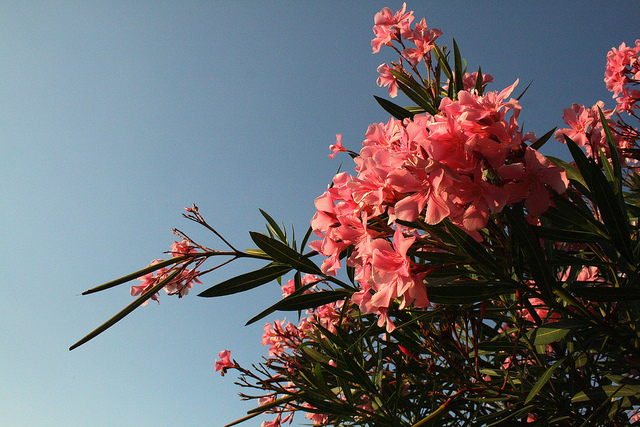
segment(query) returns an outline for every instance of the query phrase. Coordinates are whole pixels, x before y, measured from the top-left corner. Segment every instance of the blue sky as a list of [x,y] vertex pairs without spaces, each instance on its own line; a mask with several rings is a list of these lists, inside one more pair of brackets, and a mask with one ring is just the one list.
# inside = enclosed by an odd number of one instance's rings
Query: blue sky
[[[260,345],[262,324],[244,327],[244,322],[280,297],[275,284],[251,293],[212,300],[191,295],[181,300],[161,296],[161,304],[145,306],[93,341],[69,353],[68,347],[131,301],[127,285],[87,297],[80,292],[140,268],[166,251],[174,239],[170,228],[178,227],[208,247],[223,248],[213,236],[180,218],[184,207],[196,203],[211,225],[240,248],[252,247],[247,231],[265,229],[258,207],[304,233],[314,212],[313,199],[323,192],[342,160],[328,160],[328,145],[342,132],[344,145],[357,151],[368,124],[388,120],[371,95],[387,96],[375,83],[377,65],[395,59],[390,50],[371,55],[373,15],[387,4],[395,11],[402,3],[305,1],[249,2],[52,2],[2,2],[0,3],[0,215],[4,298],[0,299],[2,356],[0,362],[0,419],[3,425],[57,426],[80,425],[106,426],[223,425],[240,417],[254,405],[240,402],[232,373],[223,378],[212,370],[219,350],[228,349],[243,366],[258,362],[266,352]],[[521,103],[524,128],[540,135],[561,124],[562,109],[574,102],[591,105],[601,99],[611,108],[614,104],[602,81],[607,50],[640,37],[640,9],[635,1],[599,2],[434,2],[409,2],[417,18],[426,17],[428,25],[444,31],[440,44],[448,44],[454,36],[471,69],[481,68],[494,76],[493,90],[500,90],[520,78],[520,89],[534,81]],[[204,278],[202,289],[259,265],[238,263]],[[346,155],[343,169],[353,168]],[[561,155],[564,151],[550,147],[552,154]]]

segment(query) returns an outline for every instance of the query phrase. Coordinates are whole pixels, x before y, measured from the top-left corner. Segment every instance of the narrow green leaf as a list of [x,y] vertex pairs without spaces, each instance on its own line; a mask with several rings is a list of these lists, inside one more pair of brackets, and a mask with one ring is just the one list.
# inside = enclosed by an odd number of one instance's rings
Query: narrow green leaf
[[259,209],[260,212],[267,221],[270,229],[281,241],[286,242],[287,240],[286,235],[278,225],[266,212],[261,209]]
[[453,39],[454,63],[454,70],[455,76],[454,80],[455,90],[455,97],[457,100],[457,93],[464,90],[463,77],[464,71],[462,65],[462,59],[455,39]]
[[529,84],[523,91],[523,92],[515,99],[519,101],[524,95],[530,87],[533,82],[533,79]]
[[516,239],[526,260],[526,264],[537,286],[546,295],[545,299],[549,301],[553,299],[552,292],[555,282],[555,280],[545,256],[539,240],[533,233],[530,226],[525,219],[522,210],[513,207],[505,210],[504,211],[512,228],[512,240]]
[[374,97],[375,99],[384,110],[395,118],[399,120],[403,120],[406,118],[413,119],[415,114],[402,107],[401,107],[394,103],[385,99],[375,96]]
[[554,371],[563,364],[566,358],[562,358],[556,362],[546,370],[536,383],[527,396],[524,403],[527,404],[535,397],[549,380],[551,377]]
[[249,232],[252,239],[257,246],[264,251],[276,261],[290,266],[294,269],[305,273],[314,274],[322,274],[321,270],[309,259],[282,243],[263,234],[254,232]]
[[509,352],[513,351],[515,345],[514,342],[506,341],[485,341],[477,344],[478,349],[484,352],[488,352],[492,353],[504,351],[505,352]]
[[167,266],[179,263],[189,258],[189,256],[184,256],[184,255],[165,260],[149,266],[145,268],[115,280],[106,283],[83,292],[82,295],[86,295],[105,290],[138,278]]
[[485,271],[490,271],[497,275],[501,271],[495,260],[487,250],[467,233],[457,226],[449,221],[445,221],[445,225],[447,230],[463,252],[467,254],[472,259],[478,263],[478,264],[475,268]]
[[260,269],[234,277],[211,287],[200,293],[198,296],[203,297],[216,297],[233,294],[246,291],[268,283],[282,276],[291,270],[290,266],[278,265],[270,265]]
[[640,289],[636,287],[619,287],[595,286],[585,286],[583,287],[570,287],[569,290],[578,297],[592,301],[599,302],[611,302],[634,301],[640,300]]
[[453,80],[453,73],[451,69],[447,59],[440,47],[435,44],[433,50],[435,55],[442,70],[451,83]]
[[301,346],[297,348],[300,349],[307,355],[313,359],[314,361],[319,362],[326,364],[330,363],[331,358],[326,355],[321,353],[308,345],[301,345]]
[[352,294],[346,290],[330,291],[324,291],[307,294],[302,293],[314,285],[312,283],[297,290],[282,300],[277,302],[253,317],[244,326],[248,326],[276,311],[299,311],[317,307],[326,304],[342,299],[344,299]]
[[605,399],[612,399],[617,397],[640,396],[640,385],[630,385],[626,384],[624,385],[608,385],[579,392],[572,398],[571,402],[574,403],[589,401],[589,400],[599,402]]
[[335,290],[333,291],[322,291],[288,297],[280,301],[277,305],[276,311],[291,311],[304,310],[314,308],[340,300],[348,297],[352,294],[345,290]]
[[179,269],[169,274],[167,277],[148,290],[126,307],[110,319],[73,345],[69,349],[70,351],[89,341],[105,331],[118,322],[157,293],[161,289],[177,276],[180,271]]
[[569,163],[561,159],[550,156],[546,156],[554,165],[563,168],[568,179],[572,181],[580,183],[583,187],[589,189],[582,175],[578,169]]
[[477,73],[477,75],[475,85],[475,90],[477,91],[478,95],[483,95],[484,86],[483,85],[483,77],[481,67],[479,66]]
[[400,71],[391,69],[390,71],[393,76],[397,79],[399,83],[403,83],[406,87],[410,88],[413,93],[417,96],[421,98],[422,103],[430,104],[431,102],[429,95],[425,88],[423,87],[414,80],[412,76],[406,74]]
[[489,299],[496,298],[501,295],[515,293],[516,287],[510,284],[490,284],[480,281],[475,283],[463,284],[459,284],[455,283],[442,286],[432,286],[426,285],[427,298],[433,303],[442,304],[464,304],[484,301]]
[[598,107],[601,124],[603,126],[610,151],[610,153],[614,175],[615,186],[614,191],[616,194],[620,194],[622,190],[622,170],[620,161],[618,153],[618,148],[614,140],[610,127],[604,114],[602,110]]
[[312,227],[310,226],[307,231],[301,243],[300,247],[300,251],[303,252],[307,245],[309,239],[312,234]]
[[530,148],[537,150],[539,150],[550,138],[554,133],[558,127],[554,127],[553,129],[549,131],[530,145]]
[[603,240],[603,237],[593,232],[589,231],[570,229],[553,228],[543,227],[536,227],[536,231],[539,237],[557,242],[576,243],[589,243]]
[[[299,311],[314,308],[340,300],[349,297],[351,293],[344,290],[338,290],[336,291],[324,291],[305,294],[291,294],[284,299],[271,306],[249,320],[244,326],[250,325],[276,311]],[[308,286],[301,289],[306,290]]]
[[569,328],[554,327],[553,323],[535,329],[535,334],[534,345],[544,345],[553,343],[561,340],[570,332]]

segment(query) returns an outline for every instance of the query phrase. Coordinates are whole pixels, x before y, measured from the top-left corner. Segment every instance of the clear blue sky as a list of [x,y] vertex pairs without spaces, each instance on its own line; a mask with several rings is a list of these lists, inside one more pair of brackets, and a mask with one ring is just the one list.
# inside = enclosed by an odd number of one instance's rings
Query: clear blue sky
[[[221,247],[214,237],[181,219],[183,207],[196,203],[212,225],[239,247],[252,247],[246,231],[264,229],[259,207],[303,233],[314,211],[313,199],[322,193],[342,160],[326,157],[337,133],[342,133],[344,145],[357,151],[368,124],[388,120],[371,95],[387,96],[375,83],[377,65],[395,59],[390,50],[371,55],[373,15],[386,5],[397,11],[401,2],[256,1],[234,2],[53,1],[7,2],[0,3],[0,224],[2,228],[2,286],[0,338],[0,425],[57,426],[86,425],[99,426],[221,426],[238,418],[254,405],[240,402],[232,374],[223,378],[212,369],[219,350],[228,349],[241,364],[250,365],[267,353],[259,344],[263,325],[243,326],[250,317],[280,297],[276,284],[249,294],[210,300],[191,295],[181,300],[161,296],[161,304],[141,308],[100,337],[69,353],[68,347],[131,301],[128,284],[97,295],[79,296],[82,291],[142,267],[168,249],[174,238],[169,229],[179,227],[207,246]],[[520,77],[521,89],[534,82],[522,102],[525,129],[541,135],[561,122],[562,109],[574,102],[591,105],[601,99],[614,106],[602,80],[606,53],[611,47],[640,38],[640,8],[637,1],[610,2],[558,1],[516,2],[410,2],[407,7],[444,32],[441,44],[455,38],[471,69],[480,65],[496,79],[491,89],[500,90]],[[204,278],[206,287],[259,265],[237,264]],[[343,169],[353,168],[346,155]]]

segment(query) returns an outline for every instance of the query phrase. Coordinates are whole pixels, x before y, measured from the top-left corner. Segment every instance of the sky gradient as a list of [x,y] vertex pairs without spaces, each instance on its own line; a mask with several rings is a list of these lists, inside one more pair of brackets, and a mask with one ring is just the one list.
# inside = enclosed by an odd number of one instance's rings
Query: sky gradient
[[[373,15],[386,5],[397,11],[402,3],[305,1],[253,2],[73,2],[1,2],[0,6],[0,213],[4,298],[0,299],[2,356],[0,362],[0,425],[59,426],[82,425],[103,426],[221,426],[243,416],[255,404],[240,402],[233,372],[223,378],[212,369],[219,350],[228,349],[243,366],[258,362],[267,352],[261,346],[262,323],[244,327],[245,321],[281,297],[276,283],[250,293],[213,300],[195,297],[196,292],[181,300],[161,295],[159,303],[142,307],[100,337],[69,353],[68,347],[131,302],[129,284],[86,297],[80,292],[148,265],[151,260],[164,257],[174,239],[170,229],[176,226],[207,247],[223,248],[214,236],[181,218],[184,207],[196,203],[209,223],[239,248],[252,247],[248,232],[265,230],[259,207],[303,235],[314,213],[313,200],[322,193],[342,162],[342,170],[353,170],[347,155],[330,160],[328,147],[341,132],[345,147],[358,151],[368,124],[389,120],[371,95],[387,97],[386,89],[376,87],[377,65],[396,59],[390,49],[371,55]],[[454,36],[472,71],[479,65],[496,80],[488,89],[499,91],[520,78],[518,93],[533,82],[521,103],[524,129],[541,135],[562,124],[562,110],[574,102],[590,106],[602,99],[610,109],[615,105],[602,80],[609,48],[640,39],[640,10],[636,0],[611,3],[575,1],[503,2],[412,2],[406,7],[444,33],[438,43],[448,45]],[[237,262],[204,278],[200,290],[260,265]],[[567,157],[553,141],[545,152]]]

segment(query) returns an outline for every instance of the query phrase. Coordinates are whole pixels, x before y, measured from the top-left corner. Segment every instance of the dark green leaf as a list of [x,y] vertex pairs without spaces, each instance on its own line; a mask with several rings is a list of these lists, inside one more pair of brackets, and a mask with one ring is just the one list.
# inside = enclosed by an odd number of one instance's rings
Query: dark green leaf
[[76,343],[69,348],[70,351],[76,348],[94,338],[118,322],[148,300],[165,286],[171,282],[178,274],[181,271],[178,269],[169,274],[167,277],[148,290],[117,314]]
[[597,286],[588,286],[584,287],[570,287],[569,289],[575,296],[592,301],[601,302],[613,302],[632,301],[640,300],[640,288],[619,287]]
[[282,242],[286,242],[287,241],[286,234],[278,225],[266,212],[261,209],[259,209],[260,212],[267,221],[269,225],[268,227]]
[[606,386],[585,390],[578,393],[572,398],[571,402],[574,403],[589,401],[590,400],[598,403],[606,399],[610,399],[618,397],[633,396],[640,396],[640,385],[606,385]]
[[[338,300],[344,299],[350,296],[352,293],[344,290],[337,290],[335,291],[323,291],[304,294],[297,292],[288,296],[284,299],[264,310],[260,313],[249,320],[246,325],[252,324],[273,312],[278,311],[298,311],[313,308],[334,302]],[[309,287],[305,287],[300,290],[305,290]]]
[[375,100],[378,102],[381,107],[395,118],[399,120],[403,120],[406,118],[413,119],[414,113],[411,112],[404,108],[399,106],[392,102],[382,98],[374,96]]
[[464,70],[462,66],[462,59],[455,39],[453,39],[454,63],[454,70],[455,76],[453,84],[455,85],[455,97],[457,100],[457,93],[464,90],[464,86],[463,81]]
[[440,47],[435,44],[433,50],[436,57],[441,68],[441,69],[449,80],[451,83],[453,80],[453,73],[449,65],[446,57]]
[[202,297],[215,297],[234,294],[252,289],[270,282],[282,276],[291,270],[290,266],[279,265],[270,265],[260,269],[234,277],[207,289],[198,295]]
[[553,129],[549,131],[530,145],[530,148],[537,150],[539,150],[550,138],[554,133],[558,127],[554,127]]
[[483,301],[506,294],[513,294],[517,288],[510,284],[480,282],[461,284],[454,283],[442,286],[432,286],[426,285],[427,297],[431,302],[439,304],[463,304]]
[[512,228],[512,240],[517,239],[518,244],[521,249],[528,268],[537,286],[545,295],[547,300],[552,300],[552,293],[555,282],[554,276],[546,259],[538,238],[533,233],[530,226],[525,219],[522,210],[513,207],[504,211],[508,219],[509,224]]
[[276,261],[290,266],[294,269],[305,273],[314,274],[322,274],[321,270],[310,260],[303,255],[297,252],[286,245],[278,241],[263,234],[254,232],[250,232],[250,236],[256,245]]
[[551,156],[546,157],[556,166],[560,167],[564,169],[567,177],[571,181],[580,183],[583,187],[589,189],[582,175],[579,170],[569,163],[565,161]]
[[86,295],[108,289],[115,286],[119,285],[138,278],[167,266],[179,263],[190,257],[188,256],[178,256],[149,266],[145,268],[115,280],[106,283],[83,292],[82,295]]
[[552,375],[554,371],[564,363],[565,358],[562,358],[556,362],[546,370],[536,383],[527,396],[524,403],[527,404],[538,394],[544,385],[548,382]]
[[614,192],[619,195],[622,190],[622,170],[620,161],[618,153],[618,148],[614,140],[610,127],[604,114],[602,110],[598,107],[601,124],[605,132],[606,137],[610,152],[611,159],[613,171]]
[[540,238],[551,240],[556,242],[577,243],[586,243],[595,242],[603,240],[603,237],[593,232],[580,230],[555,228],[541,227],[536,227],[536,232]]
[[570,332],[570,328],[555,327],[553,323],[539,327],[533,331],[535,331],[534,345],[544,345],[553,343],[561,340]]
[[477,75],[475,85],[475,90],[477,91],[478,95],[482,95],[484,90],[483,81],[483,77],[481,67],[479,67],[477,73]]
[[519,101],[524,95],[527,91],[533,82],[533,79],[529,84],[523,91],[523,92],[515,99]]
[[445,225],[448,231],[458,245],[460,249],[472,259],[478,263],[474,268],[479,271],[487,272],[491,272],[496,275],[499,275],[500,269],[495,260],[487,250],[467,233],[457,226],[449,221],[445,221]]

